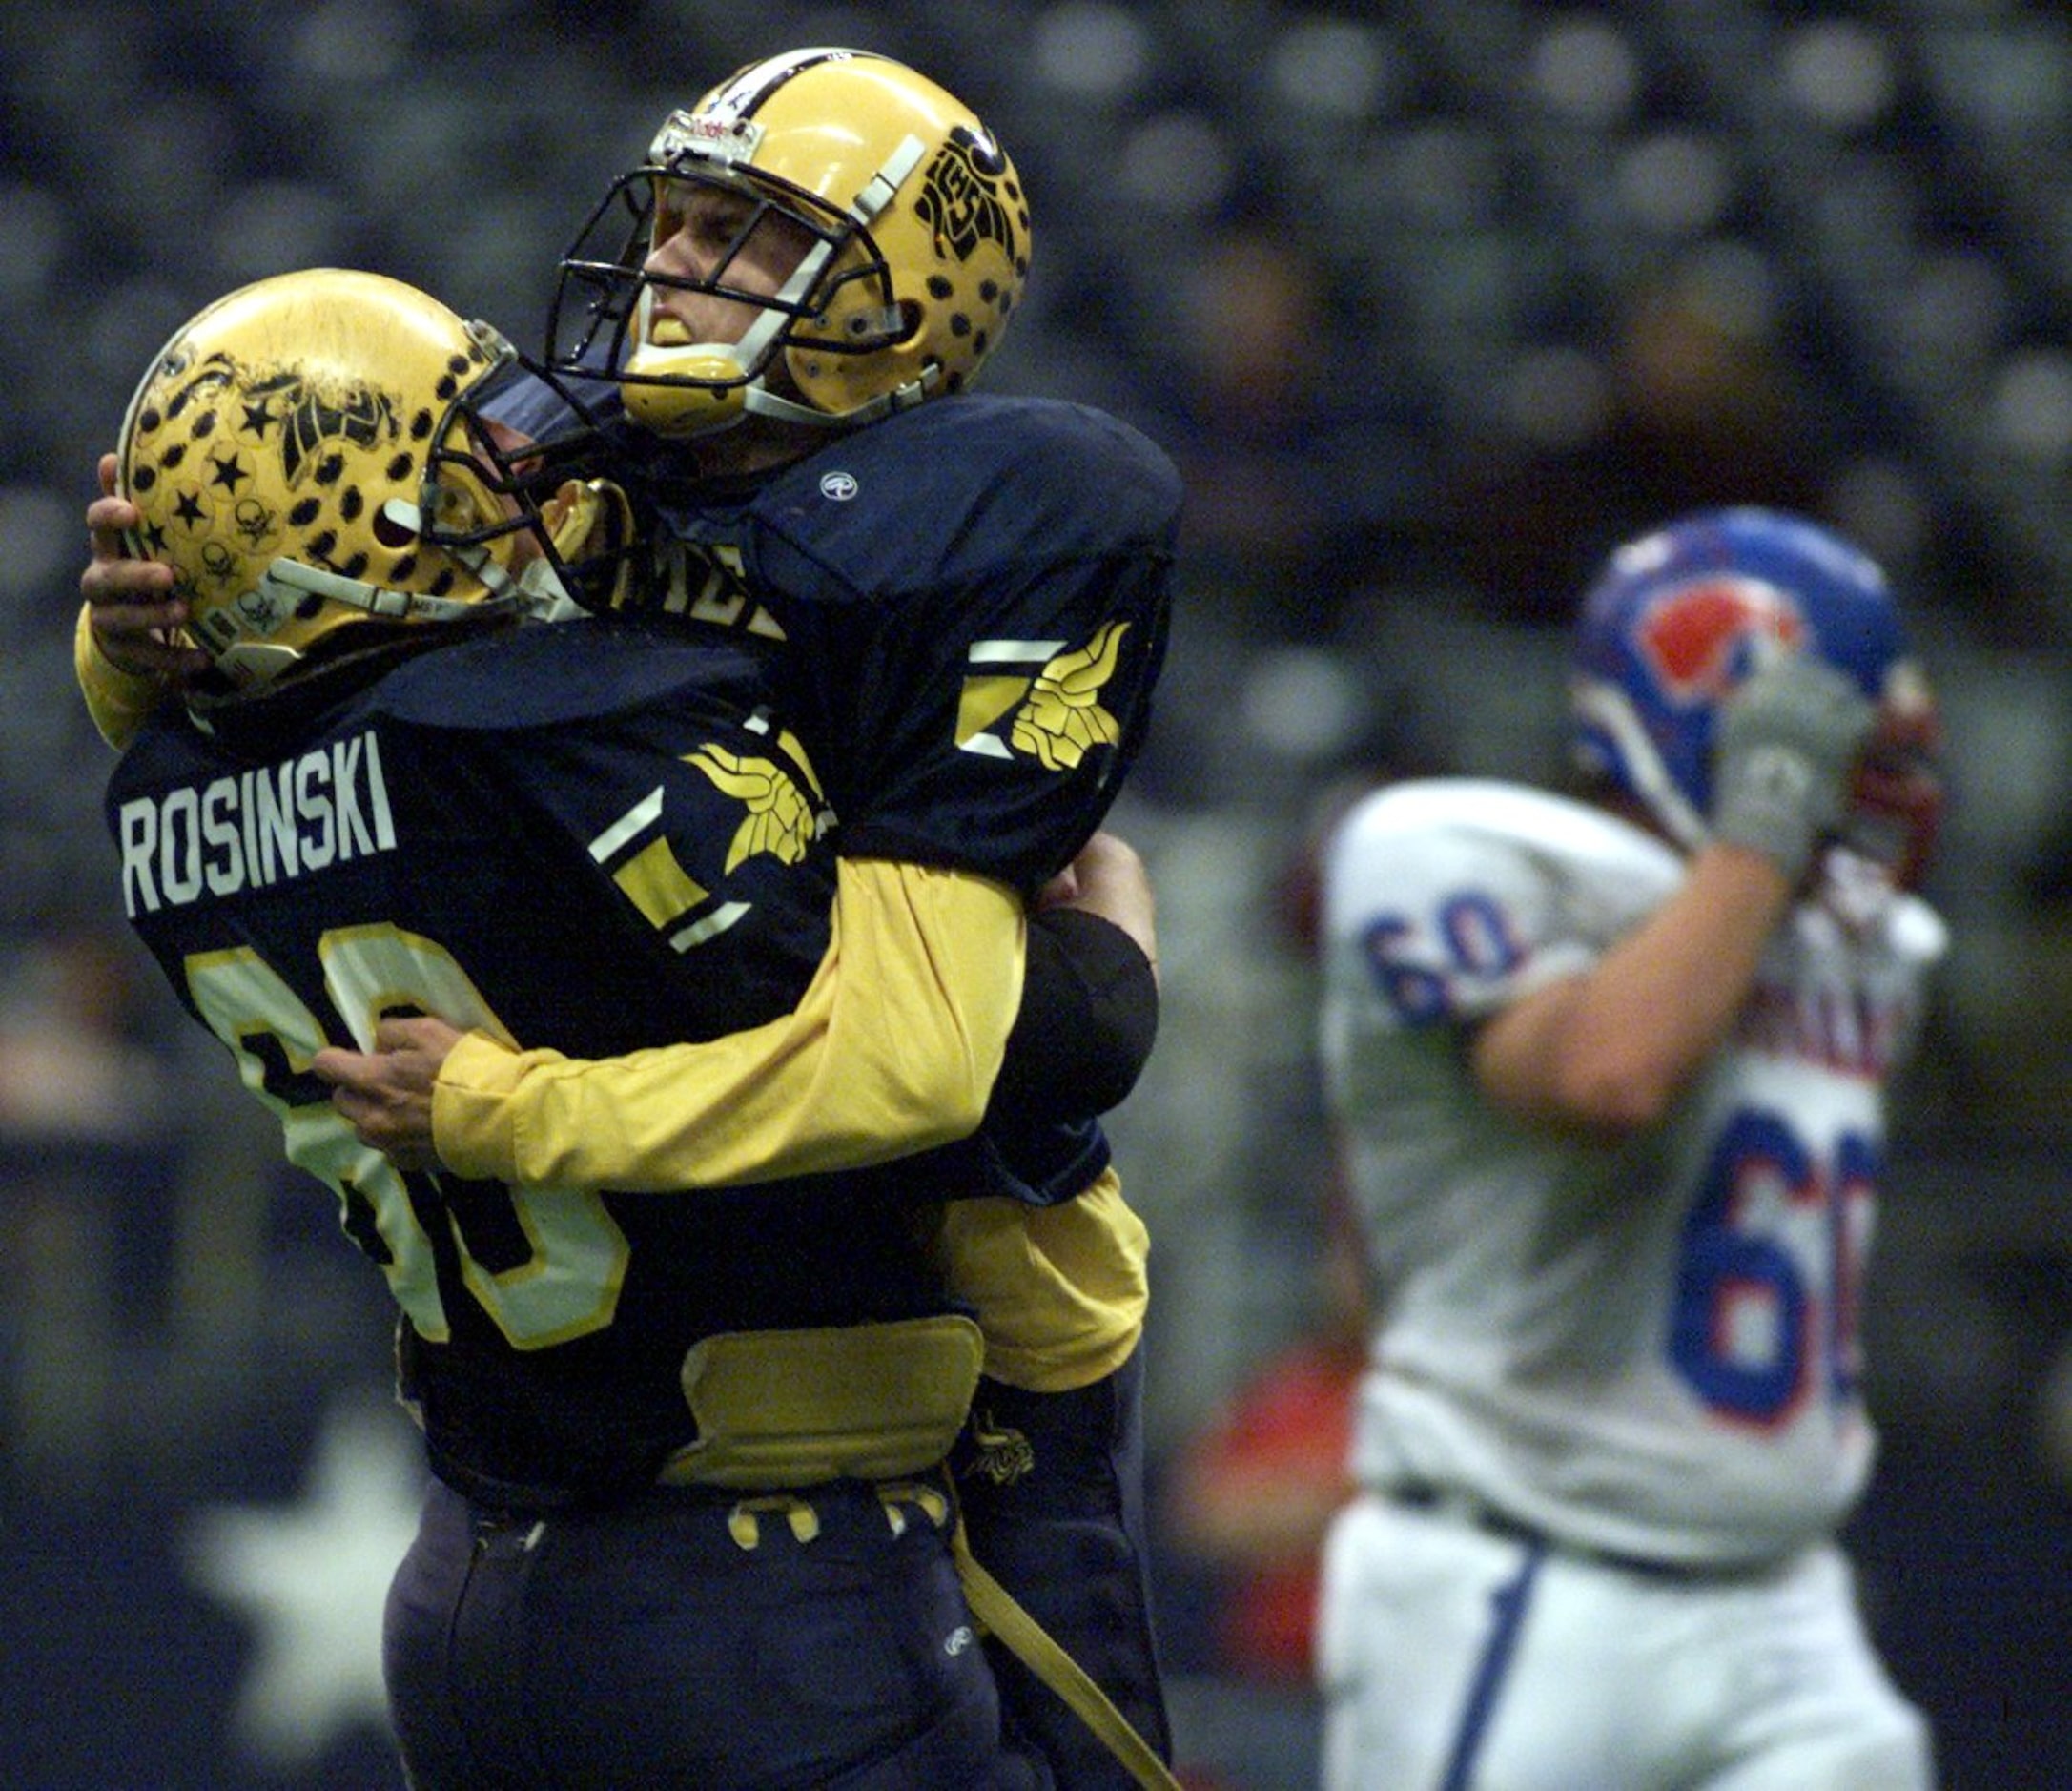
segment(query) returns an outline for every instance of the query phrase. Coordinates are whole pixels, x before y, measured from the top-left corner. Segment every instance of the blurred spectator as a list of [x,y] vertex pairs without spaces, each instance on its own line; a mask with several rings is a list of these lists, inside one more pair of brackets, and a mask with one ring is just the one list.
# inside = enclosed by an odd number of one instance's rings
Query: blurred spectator
[[1175,1544],[1215,1570],[1223,1586],[1213,1623],[1217,1664],[1239,1678],[1306,1689],[1311,1674],[1318,1551],[1331,1516],[1352,1492],[1347,1464],[1353,1390],[1364,1362],[1366,1306],[1358,1256],[1345,1223],[1334,1223],[1319,1268],[1319,1307],[1312,1326],[1264,1363],[1184,1451],[1170,1474],[1165,1511]]
[[136,992],[109,936],[84,926],[51,934],[14,956],[0,985],[0,1166],[9,1193],[0,1220],[1,1394],[5,1396],[7,1447],[0,1468],[28,1480],[75,1488],[97,1481],[113,1442],[108,1425],[119,1329],[129,1315],[111,1300],[114,1257],[124,1243],[123,1196],[153,1182],[164,1120],[164,1078],[135,1033]]
[[1411,411],[1367,348],[1371,319],[1297,220],[1269,204],[1241,210],[1204,237],[1170,282],[1159,383],[1139,421],[1179,462],[1189,492],[1183,546],[1199,597],[1189,620],[1256,639],[1308,640],[1328,631],[1345,587],[1387,573],[1422,487],[1422,459]]
[[1536,624],[1567,621],[1573,599],[1611,547],[1664,516],[1716,504],[1752,504],[1817,514],[1820,472],[1828,458],[1809,401],[1780,352],[1762,306],[1692,272],[1637,286],[1613,318],[1602,369],[1590,369],[1587,357],[1563,360],[1570,378],[1535,379],[1530,362],[1522,371],[1499,439],[1471,438],[1458,444],[1446,491],[1435,507],[1431,549],[1438,563],[1468,583],[1494,617]]
[[115,1141],[151,1132],[163,1090],[155,1060],[139,1040],[141,992],[120,942],[105,929],[79,923],[33,941],[20,954],[0,998],[0,1127],[17,1141]]

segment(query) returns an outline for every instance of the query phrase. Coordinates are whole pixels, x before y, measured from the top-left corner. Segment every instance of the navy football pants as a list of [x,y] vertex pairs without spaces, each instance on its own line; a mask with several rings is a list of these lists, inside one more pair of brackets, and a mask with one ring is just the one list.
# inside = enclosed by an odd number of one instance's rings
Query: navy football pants
[[[1076,1392],[1038,1395],[982,1379],[973,1410],[981,1434],[1027,1441],[1027,1455],[995,1454],[995,1473],[965,1445],[954,1459],[971,1553],[1095,1680],[1144,1740],[1169,1762],[1172,1748],[1150,1614],[1143,1496],[1142,1356],[1140,1348],[1116,1374]],[[1074,1712],[996,1643],[989,1643],[1011,1734],[1021,1737],[1052,1762],[1061,1791],[1133,1791],[1137,1782]]]
[[810,1492],[819,1534],[801,1542],[780,1509],[756,1513],[757,1545],[746,1550],[728,1530],[737,1496],[707,1490],[647,1490],[607,1506],[544,1516],[498,1514],[436,1483],[389,1595],[384,1654],[391,1709],[414,1791],[1048,1791],[1049,1770],[1004,1744],[997,1690],[956,1578],[947,1534],[918,1505],[901,1505],[897,1533],[874,1489],[851,1483]]

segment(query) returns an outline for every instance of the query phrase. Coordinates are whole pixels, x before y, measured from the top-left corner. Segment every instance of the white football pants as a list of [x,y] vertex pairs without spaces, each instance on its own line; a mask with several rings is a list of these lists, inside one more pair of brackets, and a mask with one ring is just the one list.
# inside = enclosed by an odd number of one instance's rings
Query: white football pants
[[1325,1791],[1928,1791],[1934,1777],[1926,1722],[1894,1687],[1874,1653],[1856,1607],[1853,1573],[1838,1548],[1816,1548],[1763,1577],[1712,1579],[1630,1572],[1488,1532],[1446,1510],[1410,1509],[1365,1495],[1341,1513],[1325,1547],[1318,1662],[1326,1702]]

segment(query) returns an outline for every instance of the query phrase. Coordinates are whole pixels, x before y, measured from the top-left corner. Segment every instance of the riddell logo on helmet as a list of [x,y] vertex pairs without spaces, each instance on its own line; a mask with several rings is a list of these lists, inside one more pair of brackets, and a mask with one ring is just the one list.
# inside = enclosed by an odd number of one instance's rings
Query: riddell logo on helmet
[[1674,587],[1657,596],[1643,612],[1633,634],[1637,649],[1664,693],[1682,701],[1714,700],[1776,647],[1798,648],[1806,642],[1807,629],[1799,610],[1784,591],[1758,580],[1727,576],[1710,576]]
[[766,134],[764,125],[723,112],[694,113],[679,111],[671,113],[650,146],[649,160],[665,168],[686,155],[723,159],[729,162],[751,161]]

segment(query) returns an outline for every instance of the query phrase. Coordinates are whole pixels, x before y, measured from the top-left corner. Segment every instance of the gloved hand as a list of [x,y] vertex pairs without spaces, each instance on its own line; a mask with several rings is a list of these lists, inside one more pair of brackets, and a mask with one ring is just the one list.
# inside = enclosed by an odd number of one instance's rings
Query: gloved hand
[[1744,681],[1720,706],[1713,749],[1713,836],[1771,856],[1795,884],[1821,838],[1836,830],[1844,813],[1852,772],[1875,725],[1877,710],[1845,673],[1801,651],[1781,655]]

